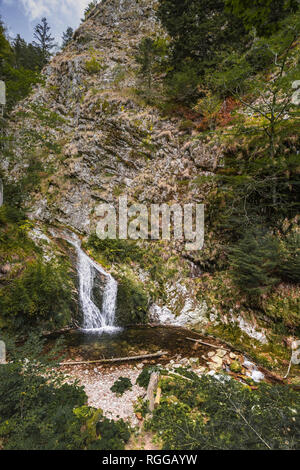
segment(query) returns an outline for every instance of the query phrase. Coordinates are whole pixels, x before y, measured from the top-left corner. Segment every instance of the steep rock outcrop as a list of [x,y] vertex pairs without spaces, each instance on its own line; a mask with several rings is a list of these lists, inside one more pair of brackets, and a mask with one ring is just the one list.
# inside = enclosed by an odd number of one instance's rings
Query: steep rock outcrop
[[[122,193],[128,194],[129,200],[142,202],[201,201],[207,190],[204,186],[202,193],[193,181],[200,171],[212,172],[216,165],[216,158],[213,151],[204,149],[199,142],[189,142],[190,134],[179,130],[178,121],[162,118],[156,109],[138,103],[134,90],[137,85],[135,54],[139,43],[144,36],[164,34],[155,17],[155,0],[106,0],[94,9],[87,20],[77,30],[70,45],[53,59],[44,72],[45,82],[37,88],[31,96],[16,109],[10,130],[13,135],[15,159],[12,163],[5,162],[10,178],[17,179],[29,165],[25,157],[35,151],[45,168],[49,168],[49,175],[44,175],[40,191],[32,196],[29,205],[32,218],[48,222],[58,222],[72,227],[84,233],[90,233],[95,223],[95,208],[100,201],[112,202]],[[48,120],[40,116],[46,107]],[[49,124],[52,119],[57,121],[55,125]]]

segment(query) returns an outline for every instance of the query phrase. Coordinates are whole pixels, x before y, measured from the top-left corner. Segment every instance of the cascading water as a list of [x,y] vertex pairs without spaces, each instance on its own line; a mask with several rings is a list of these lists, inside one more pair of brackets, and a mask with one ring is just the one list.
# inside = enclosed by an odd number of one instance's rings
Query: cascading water
[[[101,267],[94,262],[84,253],[80,247],[77,247],[78,257],[78,267],[79,285],[80,301],[84,316],[84,321],[83,328],[87,330],[98,330],[109,331],[114,329],[114,325],[116,305],[118,284],[117,283],[110,274],[106,273]],[[94,285],[96,271],[108,278],[103,295],[103,300],[101,312],[92,299],[92,293]]]
[[[90,258],[87,255],[81,248],[80,240],[73,234],[63,237],[76,248],[78,258],[77,265],[79,284],[79,292],[80,302],[83,313],[83,329],[92,332],[105,332],[112,333],[121,329],[114,327],[118,287],[117,281],[99,265]],[[104,291],[101,312],[93,300],[93,291],[96,274],[97,272],[106,277],[106,283]]]

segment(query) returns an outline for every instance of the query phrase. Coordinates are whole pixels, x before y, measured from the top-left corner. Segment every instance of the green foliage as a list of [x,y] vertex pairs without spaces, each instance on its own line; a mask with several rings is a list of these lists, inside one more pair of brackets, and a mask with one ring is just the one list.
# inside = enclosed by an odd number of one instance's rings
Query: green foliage
[[41,80],[39,72],[26,69],[24,67],[14,68],[7,65],[4,70],[6,84],[7,98],[7,105],[9,110],[18,102],[25,98],[31,91],[33,86],[41,82]]
[[121,263],[126,263],[132,261],[138,262],[144,253],[142,249],[138,246],[136,242],[130,240],[112,239],[101,240],[96,234],[92,234],[88,241],[88,247],[91,247],[101,253],[105,259],[112,263],[118,262]]
[[149,302],[146,292],[140,283],[139,284],[124,276],[119,281],[117,300],[117,306],[116,317],[118,324],[123,326],[141,323],[145,323],[148,310]]
[[40,74],[42,53],[40,48],[32,44],[27,44],[25,40],[19,35],[10,43],[7,37],[5,28],[0,17],[0,78],[6,82],[7,96],[7,104],[6,108],[9,112],[17,102],[27,96],[33,86],[41,81]]
[[[223,82],[224,92],[230,92],[240,103],[242,112],[236,112],[236,124],[232,130],[233,139],[228,137],[228,144],[224,154],[224,167],[218,171],[219,187],[218,196],[222,209],[221,222],[226,229],[239,233],[251,225],[267,224],[272,226],[280,219],[296,217],[299,206],[299,174],[297,161],[299,106],[295,105],[292,99],[293,93],[292,83],[299,74],[299,64],[294,46],[299,38],[300,30],[299,18],[295,15],[290,25],[286,24],[284,29],[267,40],[260,40],[256,47],[265,47],[273,56],[272,81],[264,74],[251,75],[240,86],[231,81],[237,71],[247,70],[247,57],[238,59],[235,66],[230,62],[214,74],[219,87]],[[247,95],[242,94],[247,90]]]
[[298,227],[296,227],[281,240],[280,247],[280,258],[279,269],[280,277],[285,281],[295,283],[300,283],[300,232]]
[[132,384],[130,379],[128,378],[120,377],[114,384],[111,388],[110,390],[114,393],[120,396],[121,396],[127,391],[131,390],[132,388]]
[[158,38],[154,39],[150,37],[144,37],[138,46],[138,51],[136,55],[136,61],[140,66],[138,74],[139,73],[146,81],[149,92],[152,88],[153,80],[155,76],[156,76],[164,70],[164,64],[167,54],[167,42],[162,38]]
[[152,373],[158,370],[158,368],[156,367],[145,367],[138,377],[136,381],[137,384],[141,387],[147,389],[149,384],[150,378]]
[[69,27],[68,27],[66,31],[63,33],[62,40],[62,47],[63,49],[69,45],[73,37],[74,32],[73,28]]
[[[300,256],[299,230],[297,227],[286,236],[276,237],[272,235],[263,233],[263,231],[249,232],[230,249],[229,259],[233,281],[240,291],[246,294],[251,305],[261,307],[261,302],[264,294],[272,292],[272,288],[281,282],[286,281],[292,283],[299,283],[300,267],[299,261]],[[284,318],[292,317],[288,312],[294,310],[286,298],[285,307],[282,305],[283,312],[281,316],[278,310],[278,318],[282,317],[284,323],[291,324],[291,320],[285,322]],[[271,309],[269,303],[267,302],[269,312]],[[295,305],[296,310],[299,308]]]
[[89,15],[98,4],[99,3],[98,0],[92,0],[85,9],[84,12],[84,18],[81,20],[84,21],[88,18]]
[[[224,1],[190,0],[160,0],[157,13],[159,18],[171,37],[170,48],[170,68],[167,78],[167,85],[169,93],[183,101],[186,94],[187,100],[196,96],[195,90],[205,72],[218,64],[219,60],[218,55],[222,52],[230,51],[233,47],[237,52],[243,50],[248,42],[248,38],[241,21],[231,14],[226,13]],[[182,93],[181,86],[184,89]]]
[[117,422],[111,421],[104,417],[102,411],[86,406],[87,397],[83,389],[76,383],[66,385],[63,375],[58,373],[55,368],[57,363],[55,358],[59,351],[56,347],[50,356],[44,353],[44,343],[37,338],[32,336],[20,350],[15,348],[12,342],[5,337],[12,362],[0,367],[0,439],[5,450],[119,450],[123,449],[130,436],[129,427],[122,420]]
[[167,95],[170,99],[180,103],[186,103],[190,104],[195,98],[198,94],[197,90],[199,83],[199,75],[197,71],[193,65],[189,63],[186,63],[181,70],[175,71],[166,78],[165,86]]
[[101,65],[95,56],[92,56],[90,60],[86,61],[85,66],[86,69],[88,73],[92,75],[98,73],[102,70],[102,66]]
[[233,280],[237,287],[243,292],[247,293],[253,301],[257,300],[262,294],[270,291],[270,289],[280,281],[276,274],[279,261],[279,250],[278,241],[269,235],[247,233],[244,238],[239,241],[231,250],[230,259],[230,264],[232,268],[232,274]]
[[34,37],[35,41],[33,42],[33,46],[40,49],[41,55],[40,68],[43,68],[49,61],[51,57],[53,49],[57,46],[54,42],[55,38],[51,36],[51,28],[48,23],[46,17],[42,17],[41,23],[37,24],[34,30]]
[[231,13],[232,13],[237,17],[242,19],[246,29],[256,28],[257,32],[260,36],[267,36],[274,32],[278,29],[279,23],[284,17],[295,11],[299,8],[299,2],[296,0],[255,0],[251,2],[244,0],[225,0],[226,5]]
[[195,375],[188,374],[191,382],[179,379],[166,379],[161,382],[163,398],[160,405],[155,409],[153,417],[147,424],[147,428],[155,432],[162,440],[164,449],[171,450],[237,450],[296,449],[299,436],[299,421],[298,417],[300,410],[299,394],[288,387],[280,386],[260,385],[258,389],[253,391],[237,382],[226,377],[217,379],[208,377],[199,378]]
[[300,309],[299,290],[298,286],[290,286],[284,290],[279,288],[264,300],[262,303],[264,315],[272,321],[273,330],[277,333],[283,335],[288,335],[293,334],[300,337]]
[[25,329],[30,327],[55,329],[64,326],[70,322],[73,307],[72,290],[73,286],[70,278],[66,277],[66,270],[68,273],[68,268],[64,263],[58,264],[37,260],[28,263],[22,274],[15,278],[9,280],[0,291],[0,305],[1,317],[10,328]]

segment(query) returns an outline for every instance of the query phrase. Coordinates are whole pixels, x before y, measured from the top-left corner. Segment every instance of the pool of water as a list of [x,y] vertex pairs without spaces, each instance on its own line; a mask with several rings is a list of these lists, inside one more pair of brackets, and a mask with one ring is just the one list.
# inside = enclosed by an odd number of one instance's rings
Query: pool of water
[[201,357],[208,349],[204,346],[199,346],[195,351],[195,344],[187,339],[187,337],[199,339],[199,335],[190,331],[181,328],[164,326],[138,326],[130,328],[108,332],[104,331],[93,331],[74,330],[51,337],[50,342],[59,338],[63,339],[68,358],[75,361],[80,359],[89,360],[94,360],[134,356],[155,353],[159,351],[167,352],[167,359],[179,354],[183,357]]

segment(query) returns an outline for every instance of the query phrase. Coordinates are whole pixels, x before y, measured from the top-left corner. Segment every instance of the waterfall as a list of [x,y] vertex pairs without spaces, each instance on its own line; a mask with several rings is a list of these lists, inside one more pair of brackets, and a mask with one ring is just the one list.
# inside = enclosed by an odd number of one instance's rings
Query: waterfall
[[[63,237],[76,248],[78,260],[77,267],[79,282],[79,292],[80,302],[83,313],[83,329],[90,332],[106,332],[111,333],[120,330],[114,326],[118,287],[117,281],[99,265],[94,261],[82,250],[80,240],[74,234],[70,235]],[[97,272],[106,277],[106,283],[103,295],[102,308],[100,310],[93,300],[93,291],[95,279]]]

